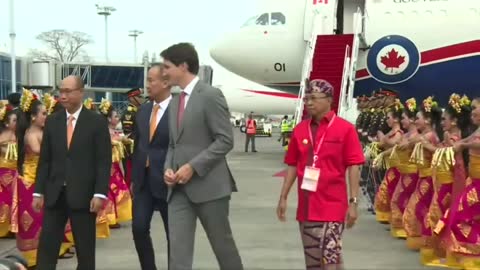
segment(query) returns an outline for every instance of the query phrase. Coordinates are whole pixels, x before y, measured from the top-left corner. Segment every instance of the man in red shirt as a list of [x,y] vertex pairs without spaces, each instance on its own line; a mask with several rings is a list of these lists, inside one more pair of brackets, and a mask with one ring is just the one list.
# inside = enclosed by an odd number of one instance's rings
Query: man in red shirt
[[[297,125],[293,131],[284,162],[288,165],[287,174],[284,181],[277,210],[278,219],[285,222],[285,214],[287,206],[287,196],[296,178],[298,178],[298,198],[297,219],[300,225],[307,269],[342,269],[341,244],[341,238],[345,223],[348,229],[354,225],[357,218],[357,198],[359,187],[360,167],[365,161],[361,145],[355,127],[347,121],[339,117],[331,110],[332,98],[334,89],[326,80],[314,80],[309,83],[304,100],[312,119],[305,119]],[[347,194],[347,188],[346,177],[349,181],[349,194]]]

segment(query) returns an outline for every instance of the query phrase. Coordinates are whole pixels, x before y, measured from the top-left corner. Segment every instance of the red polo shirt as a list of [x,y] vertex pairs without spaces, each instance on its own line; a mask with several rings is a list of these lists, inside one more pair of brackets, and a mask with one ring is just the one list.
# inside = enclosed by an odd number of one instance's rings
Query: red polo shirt
[[[320,121],[316,123],[308,119],[304,120],[297,125],[293,131],[284,162],[290,166],[295,166],[297,169],[298,185],[298,198],[297,221],[321,221],[344,222],[348,208],[348,197],[347,186],[345,175],[347,167],[354,165],[362,165],[365,161],[363,151],[354,126],[347,121],[337,116],[332,110]],[[316,192],[305,191],[301,189],[305,167],[312,165],[313,157],[313,151],[312,142],[310,142],[309,125],[311,126],[312,133],[312,137],[315,141],[319,141],[325,132],[325,138],[318,154],[318,159],[316,163],[316,167],[321,169],[321,173]],[[326,128],[332,120],[333,122],[330,127]]]

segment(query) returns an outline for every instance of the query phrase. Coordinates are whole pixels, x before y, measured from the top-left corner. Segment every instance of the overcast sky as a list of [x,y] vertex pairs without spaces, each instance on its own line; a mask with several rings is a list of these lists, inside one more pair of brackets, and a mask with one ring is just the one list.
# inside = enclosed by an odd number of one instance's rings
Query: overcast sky
[[[104,17],[97,15],[95,4],[99,3],[114,6],[117,10],[109,18],[109,57],[111,62],[133,62],[133,39],[127,35],[129,30],[138,29],[144,32],[138,39],[137,44],[139,60],[145,50],[158,54],[165,48],[174,43],[186,41],[194,43],[199,53],[201,63],[211,65],[214,69],[214,83],[226,84],[243,80],[218,66],[210,57],[208,51],[211,44],[223,34],[238,28],[250,17],[255,14],[255,3],[259,0],[244,0],[240,1],[226,0],[113,0],[107,1],[85,0],[15,0],[15,30],[17,34],[16,45],[17,55],[25,55],[30,48],[41,48],[41,44],[34,38],[41,32],[56,29],[64,29],[70,31],[79,31],[87,33],[93,38],[94,44],[85,47],[89,55],[97,61],[104,61]],[[0,51],[9,52],[9,24],[8,7],[9,0],[0,0]]]

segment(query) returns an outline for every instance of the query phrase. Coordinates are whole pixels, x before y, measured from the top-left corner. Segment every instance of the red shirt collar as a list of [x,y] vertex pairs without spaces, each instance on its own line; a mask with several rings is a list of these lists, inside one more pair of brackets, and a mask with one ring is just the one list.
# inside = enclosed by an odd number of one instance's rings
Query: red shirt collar
[[335,115],[335,113],[332,109],[332,111],[329,111],[320,121],[316,121],[313,119],[312,118],[312,123],[317,125],[321,124],[321,122],[329,123]]

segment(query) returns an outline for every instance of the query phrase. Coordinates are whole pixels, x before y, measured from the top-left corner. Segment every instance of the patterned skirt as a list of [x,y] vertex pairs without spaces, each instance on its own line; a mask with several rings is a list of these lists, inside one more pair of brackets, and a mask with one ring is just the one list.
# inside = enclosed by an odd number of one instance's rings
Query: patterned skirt
[[425,239],[422,234],[431,235],[431,231],[432,229],[426,219],[434,193],[433,180],[431,176],[427,176],[425,177],[421,177],[418,182],[415,190],[410,199],[404,212],[403,221],[404,227],[407,234],[407,239],[406,244],[409,249],[414,250],[420,250],[420,248],[425,247]]
[[407,235],[404,228],[403,223],[403,216],[408,203],[411,196],[414,193],[419,177],[418,173],[405,173],[401,174],[399,182],[398,182],[391,199],[391,212],[390,229],[392,237],[401,238],[406,238]]
[[344,228],[344,223],[338,222],[300,222],[300,230],[304,249],[306,269],[317,270],[343,270],[342,249],[342,243],[341,238]]
[[377,221],[381,223],[389,223],[391,219],[391,199],[395,190],[400,179],[400,173],[398,169],[394,167],[390,167],[386,172],[384,178],[379,187],[375,196],[375,201],[374,201],[376,216]]

